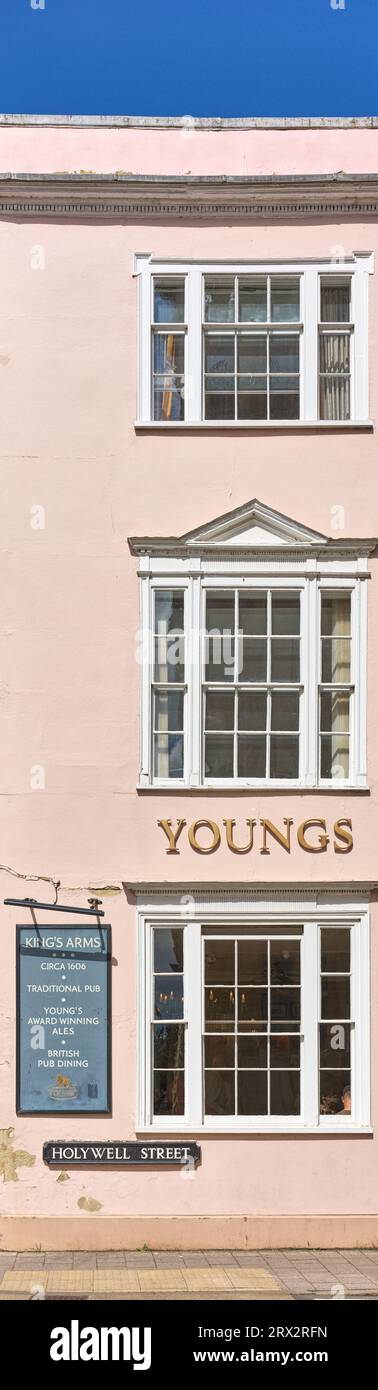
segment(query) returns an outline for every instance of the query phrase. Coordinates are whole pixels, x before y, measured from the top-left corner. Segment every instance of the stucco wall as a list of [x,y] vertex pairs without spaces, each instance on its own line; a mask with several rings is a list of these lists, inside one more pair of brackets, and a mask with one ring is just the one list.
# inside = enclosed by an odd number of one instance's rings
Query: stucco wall
[[[148,881],[363,882],[376,879],[378,729],[376,717],[378,585],[372,560],[369,589],[368,750],[369,794],[269,793],[138,794],[139,668],[136,659],[138,608],[137,564],[127,546],[128,534],[181,534],[257,496],[265,503],[326,534],[332,534],[332,507],[345,507],[345,535],[369,536],[377,532],[376,433],[247,432],[231,435],[216,431],[152,435],[135,433],[137,354],[135,251],[164,256],[246,258],[330,256],[335,245],[350,252],[376,250],[377,228],[358,219],[347,222],[207,224],[4,221],[0,227],[2,536],[1,541],[1,670],[2,752],[0,762],[1,860],[21,875],[46,875],[62,881],[61,900],[85,905],[90,886]],[[62,1185],[41,1164],[42,1142],[49,1138],[132,1138],[135,1122],[135,909],[122,892],[106,905],[114,933],[113,1110],[112,1120],[14,1118],[15,1000],[15,909],[2,909],[1,1007],[6,1019],[5,1053],[0,1072],[2,1126],[16,1124],[17,1146],[37,1155],[35,1166],[18,1169],[19,1182],[3,1185],[2,1211],[11,1215],[75,1215],[79,1196],[88,1193],[102,1202],[102,1214],[376,1213],[378,1143],[374,1137],[217,1137],[202,1139],[203,1163],[192,1181],[173,1174],[72,1173]],[[163,172],[288,172],[375,169],[377,162],[375,131],[202,133],[101,130],[0,130],[0,167],[13,170],[112,169]],[[302,819],[322,815],[330,828],[339,816],[353,819],[354,849],[350,855],[305,855],[294,841],[291,856],[272,843],[270,856],[232,856],[223,844],[214,856],[196,856],[182,834],[179,856],[169,856],[157,819],[235,816],[242,834],[246,816]],[[369,344],[370,417],[376,421],[378,390],[378,296],[376,276],[371,276]],[[372,916],[373,1121],[377,1119],[377,969],[375,907]],[[3,894],[51,896],[50,886],[2,875]],[[45,507],[45,529],[30,526],[34,506]],[[34,766],[44,768],[45,790],[31,789]],[[36,246],[43,248],[44,269],[32,269]]]

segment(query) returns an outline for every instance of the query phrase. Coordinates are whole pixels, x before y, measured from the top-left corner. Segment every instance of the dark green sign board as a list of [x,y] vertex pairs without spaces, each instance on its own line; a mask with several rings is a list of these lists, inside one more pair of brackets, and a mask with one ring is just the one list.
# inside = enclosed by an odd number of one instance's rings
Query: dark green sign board
[[39,1113],[62,1114],[109,1113],[111,1108],[110,1085],[110,995],[111,932],[110,926],[75,925],[17,927],[17,1112],[23,1114]]

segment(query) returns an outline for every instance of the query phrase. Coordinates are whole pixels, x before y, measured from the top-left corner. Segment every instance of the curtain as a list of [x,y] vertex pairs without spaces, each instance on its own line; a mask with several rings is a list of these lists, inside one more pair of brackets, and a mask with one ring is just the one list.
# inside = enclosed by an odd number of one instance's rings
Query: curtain
[[327,286],[323,285],[321,291],[321,322],[329,322],[340,323],[349,321],[350,309],[350,289],[349,284],[341,286]]
[[337,333],[326,333],[320,332],[320,418],[332,420],[346,420],[350,418],[350,345],[349,334]]
[[172,333],[155,335],[154,346],[154,365],[155,377],[160,378],[159,382],[155,382],[155,400],[157,407],[155,417],[165,420],[179,419],[181,415],[181,382],[176,374],[183,370],[181,361],[183,350],[183,339]]

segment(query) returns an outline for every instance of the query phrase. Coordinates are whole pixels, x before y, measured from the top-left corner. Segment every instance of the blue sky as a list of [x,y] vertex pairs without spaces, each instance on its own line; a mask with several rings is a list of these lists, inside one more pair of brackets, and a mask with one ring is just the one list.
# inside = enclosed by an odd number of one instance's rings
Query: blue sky
[[375,115],[378,111],[377,53],[378,49],[378,0],[233,0],[149,0],[137,5],[131,0],[0,0],[1,37],[0,50],[0,108],[2,112],[222,116],[279,115]]

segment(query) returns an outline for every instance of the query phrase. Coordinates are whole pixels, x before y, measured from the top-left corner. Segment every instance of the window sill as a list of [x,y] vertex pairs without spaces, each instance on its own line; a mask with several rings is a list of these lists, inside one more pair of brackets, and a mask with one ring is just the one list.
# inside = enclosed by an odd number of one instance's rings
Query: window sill
[[289,432],[338,431],[373,432],[374,424],[372,420],[362,421],[357,420],[347,421],[307,420],[257,421],[203,421],[142,421],[138,420],[134,422],[135,432],[176,431],[223,431],[276,432]]
[[160,1125],[155,1124],[142,1128],[136,1128],[136,1135],[141,1138],[156,1133],[161,1139],[164,1134],[173,1134],[178,1138],[181,1134],[200,1135],[206,1136],[213,1135],[223,1135],[232,1136],[257,1134],[262,1137],[270,1134],[283,1135],[294,1134],[300,1137],[308,1135],[315,1136],[329,1135],[356,1136],[373,1135],[374,1131],[371,1124],[363,1125],[340,1123],[336,1123],[313,1125],[307,1125],[303,1122],[294,1121],[290,1123],[261,1124],[247,1125],[245,1123],[229,1125],[207,1122],[201,1125],[190,1125],[185,1122],[180,1123],[179,1116],[176,1121],[170,1125],[166,1122]]
[[208,793],[230,793],[251,792],[255,793],[288,792],[295,794],[342,794],[348,793],[370,795],[370,788],[368,784],[360,784],[340,781],[336,786],[334,782],[324,782],[315,784],[299,783],[283,779],[275,782],[253,782],[217,781],[195,785],[173,780],[147,784],[137,783],[136,790],[138,794],[151,793],[157,794],[169,792],[179,792],[190,793],[194,795]]

